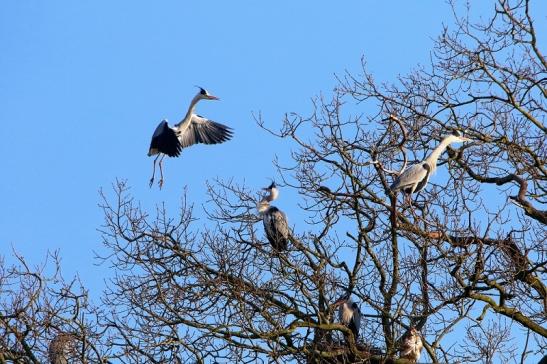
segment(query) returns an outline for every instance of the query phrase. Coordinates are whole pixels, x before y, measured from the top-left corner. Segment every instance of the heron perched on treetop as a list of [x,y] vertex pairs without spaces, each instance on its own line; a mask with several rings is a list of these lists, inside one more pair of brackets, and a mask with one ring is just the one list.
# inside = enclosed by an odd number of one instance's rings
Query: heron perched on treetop
[[460,131],[454,131],[453,133],[443,138],[441,142],[424,161],[413,165],[407,169],[402,171],[400,175],[395,180],[390,187],[391,191],[396,192],[402,189],[406,194],[419,193],[427,184],[431,174],[435,172],[438,159],[444,150],[451,144],[461,142],[470,141],[471,139],[464,137]]
[[266,188],[264,188],[268,193],[258,204],[257,208],[260,214],[262,214],[264,227],[266,235],[273,248],[277,251],[287,250],[289,237],[289,229],[286,214],[276,207],[269,204],[279,196],[279,191],[274,181],[270,186]]

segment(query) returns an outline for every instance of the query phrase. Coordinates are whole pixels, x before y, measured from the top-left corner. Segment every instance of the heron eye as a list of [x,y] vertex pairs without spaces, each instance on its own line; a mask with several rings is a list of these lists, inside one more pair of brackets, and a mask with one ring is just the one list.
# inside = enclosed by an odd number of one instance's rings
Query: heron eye
[[207,91],[205,89],[201,88],[200,91],[201,89],[200,93],[203,95],[207,95]]

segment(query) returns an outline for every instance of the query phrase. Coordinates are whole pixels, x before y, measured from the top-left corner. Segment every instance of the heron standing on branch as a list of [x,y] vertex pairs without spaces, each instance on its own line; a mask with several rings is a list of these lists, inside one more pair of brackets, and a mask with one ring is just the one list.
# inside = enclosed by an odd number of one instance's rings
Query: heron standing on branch
[[269,193],[258,203],[257,208],[260,214],[262,214],[265,232],[268,239],[275,251],[279,252],[287,249],[289,238],[289,229],[286,215],[276,207],[269,204],[279,196],[279,192],[275,183],[273,181],[270,186],[263,189]]
[[50,343],[48,349],[48,354],[49,360],[51,364],[68,364],[70,359],[75,355],[71,355],[71,351],[74,351],[73,345],[74,346],[75,335],[71,334],[72,333],[60,332]]
[[413,362],[417,362],[420,357],[420,353],[423,347],[423,344],[420,333],[418,331],[415,327],[411,327],[405,334],[402,339],[402,342],[400,348],[400,358],[411,360]]
[[424,189],[427,184],[431,174],[435,172],[438,159],[444,150],[451,144],[461,142],[470,141],[471,139],[463,137],[462,133],[458,131],[454,131],[453,133],[445,137],[441,142],[424,161],[413,165],[407,169],[402,171],[389,188],[394,192],[401,190],[408,194],[409,198],[412,193],[417,193]]
[[339,318],[341,323],[349,328],[353,333],[355,342],[357,342],[358,338],[362,315],[360,311],[359,307],[356,303],[351,300],[351,292],[349,292],[343,296],[336,301],[332,306],[339,306]]
[[148,156],[158,155],[154,160],[152,176],[150,180],[150,187],[152,186],[155,176],[155,169],[156,163],[159,157],[160,180],[159,184],[160,190],[163,184],[163,173],[162,168],[163,158],[167,155],[170,157],[178,157],[182,149],[198,143],[211,144],[216,144],[224,142],[230,139],[233,133],[231,128],[227,126],[207,119],[193,113],[197,103],[201,100],[219,100],[219,98],[210,94],[204,89],[200,87],[200,91],[193,98],[186,114],[180,122],[172,127],[168,125],[167,120],[161,121],[154,133],[151,140]]

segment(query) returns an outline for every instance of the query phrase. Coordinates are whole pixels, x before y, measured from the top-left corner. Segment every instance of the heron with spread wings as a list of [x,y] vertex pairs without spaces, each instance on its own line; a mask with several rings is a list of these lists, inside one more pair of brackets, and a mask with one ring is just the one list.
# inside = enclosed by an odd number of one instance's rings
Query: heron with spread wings
[[154,182],[156,162],[159,160],[160,177],[159,184],[160,190],[163,184],[163,174],[162,167],[163,159],[166,155],[170,157],[178,157],[182,149],[198,143],[209,144],[215,144],[222,143],[232,138],[233,133],[231,128],[225,125],[212,121],[193,113],[197,103],[201,100],[219,100],[219,98],[208,93],[208,91],[200,87],[198,92],[192,100],[185,116],[179,123],[169,127],[167,120],[162,120],[155,130],[151,140],[148,156],[158,155],[154,160],[152,176],[150,180],[150,188]]

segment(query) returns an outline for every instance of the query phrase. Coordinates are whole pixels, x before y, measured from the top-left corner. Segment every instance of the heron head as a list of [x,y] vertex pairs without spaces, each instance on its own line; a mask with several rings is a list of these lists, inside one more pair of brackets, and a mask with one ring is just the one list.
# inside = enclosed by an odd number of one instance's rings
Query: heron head
[[331,305],[335,307],[338,306],[339,306],[345,303],[351,303],[351,297],[350,299],[351,293],[349,292],[342,296],[336,301]]
[[409,332],[412,336],[413,334],[413,336],[418,334],[418,330],[413,326],[411,328],[410,326]]
[[205,89],[199,86],[195,86],[199,88],[199,91],[198,96],[200,99],[213,100],[220,100],[219,98],[213,95],[209,94],[209,92]]
[[277,186],[275,182],[273,180],[272,182],[268,187],[264,187],[263,190],[272,193],[276,193],[277,191]]
[[272,181],[272,183],[267,187],[263,188],[263,190],[268,192],[270,194],[265,198],[269,201],[272,201],[278,198],[279,194],[279,190],[278,190],[276,185],[274,181]]
[[454,129],[450,135],[449,134],[449,138],[451,138],[451,142],[453,143],[462,142],[471,141],[471,139],[466,137],[464,137],[464,135],[463,131],[455,129]]

